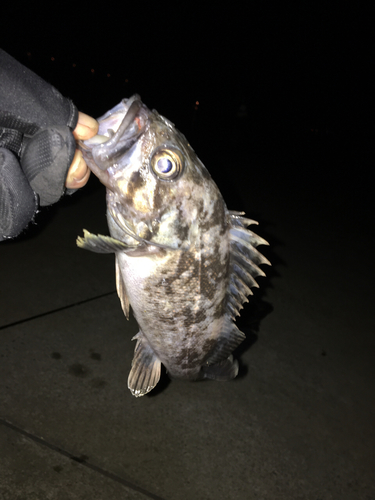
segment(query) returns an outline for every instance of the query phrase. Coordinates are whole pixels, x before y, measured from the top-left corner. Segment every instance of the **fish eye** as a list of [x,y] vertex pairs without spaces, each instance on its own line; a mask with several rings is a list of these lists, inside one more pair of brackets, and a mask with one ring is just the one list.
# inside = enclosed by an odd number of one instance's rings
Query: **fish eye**
[[183,161],[180,152],[172,148],[162,147],[156,151],[153,155],[151,159],[151,167],[154,174],[159,178],[163,180],[175,180],[179,176],[182,171],[183,167]]

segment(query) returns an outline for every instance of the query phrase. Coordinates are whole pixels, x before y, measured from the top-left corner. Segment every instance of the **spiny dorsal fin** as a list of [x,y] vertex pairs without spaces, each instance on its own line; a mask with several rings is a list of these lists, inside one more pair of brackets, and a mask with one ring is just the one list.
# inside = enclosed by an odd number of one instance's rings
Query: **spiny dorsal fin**
[[121,274],[120,267],[119,265],[117,255],[115,260],[116,276],[116,285],[117,291],[121,304],[124,313],[127,319],[129,320],[129,302],[128,298],[124,281]]
[[137,397],[143,396],[152,390],[157,384],[160,378],[161,366],[161,362],[156,356],[153,350],[149,345],[147,340],[141,331],[136,335],[137,341],[131,369],[128,379],[128,387],[133,395]]
[[253,224],[257,225],[260,224],[256,221],[242,216],[246,213],[244,212],[229,211],[231,225],[234,227],[235,226],[246,227]]
[[232,227],[230,230],[231,236],[233,236],[250,244],[255,247],[259,245],[269,245],[269,243],[264,239],[259,236],[253,232],[243,227]]
[[130,246],[123,242],[117,239],[113,238],[109,236],[100,235],[95,235],[84,229],[83,232],[85,237],[77,237],[76,243],[78,247],[98,253],[108,253],[132,251],[138,246]]
[[230,247],[230,265],[231,269],[230,282],[227,294],[227,303],[226,308],[229,315],[233,320],[238,315],[243,303],[247,301],[247,296],[251,294],[250,288],[259,286],[255,280],[256,276],[265,276],[265,274],[258,266],[264,264],[271,265],[267,258],[262,255],[255,247],[262,245],[268,245],[268,242],[251,231],[245,228],[251,224],[259,224],[255,221],[243,217],[244,212],[229,212],[231,226],[229,231]]

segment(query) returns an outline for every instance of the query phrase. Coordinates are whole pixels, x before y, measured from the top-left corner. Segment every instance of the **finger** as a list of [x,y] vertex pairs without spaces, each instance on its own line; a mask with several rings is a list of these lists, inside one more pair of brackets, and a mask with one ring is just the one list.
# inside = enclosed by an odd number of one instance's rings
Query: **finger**
[[80,150],[76,150],[72,163],[70,167],[67,175],[65,184],[68,189],[77,189],[82,187],[86,184],[88,180],[90,175],[90,171],[88,168]]
[[81,112],[79,112],[77,125],[73,133],[75,139],[80,140],[86,140],[96,135],[98,131],[99,126],[97,121],[92,117]]

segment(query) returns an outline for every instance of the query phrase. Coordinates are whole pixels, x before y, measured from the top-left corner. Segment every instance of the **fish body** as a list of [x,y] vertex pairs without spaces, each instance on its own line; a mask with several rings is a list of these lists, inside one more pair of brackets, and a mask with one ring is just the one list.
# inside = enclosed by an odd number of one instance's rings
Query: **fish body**
[[245,228],[255,222],[245,218],[242,213],[229,211],[216,184],[183,135],[165,118],[154,111],[150,111],[136,96],[126,99],[99,119],[99,135],[79,145],[89,167],[107,187],[107,215],[110,237],[84,232],[84,238],[77,238],[78,246],[97,252],[116,252],[116,285],[124,313],[128,317],[130,304],[141,331],[134,337],[137,341],[128,386],[134,396],[142,396],[154,388],[160,377],[160,368],[163,363],[171,377],[193,380],[204,378],[226,380],[236,377],[239,364],[231,357],[231,352],[245,337],[233,323],[256,282],[254,278],[265,273],[257,266],[268,261],[255,247],[267,242]]

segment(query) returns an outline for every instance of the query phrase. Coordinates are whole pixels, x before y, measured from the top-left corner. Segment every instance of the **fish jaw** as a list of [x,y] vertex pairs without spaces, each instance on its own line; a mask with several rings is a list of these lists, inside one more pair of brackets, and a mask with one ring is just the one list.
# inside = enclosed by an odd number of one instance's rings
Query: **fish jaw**
[[112,109],[106,112],[102,117],[98,118],[99,127],[98,134],[92,138],[85,141],[78,141],[78,145],[89,168],[107,188],[113,189],[113,185],[108,174],[108,169],[116,164],[117,160],[125,154],[137,140],[147,126],[149,111],[145,105],[141,102],[139,95],[135,95],[128,99],[124,99]]

